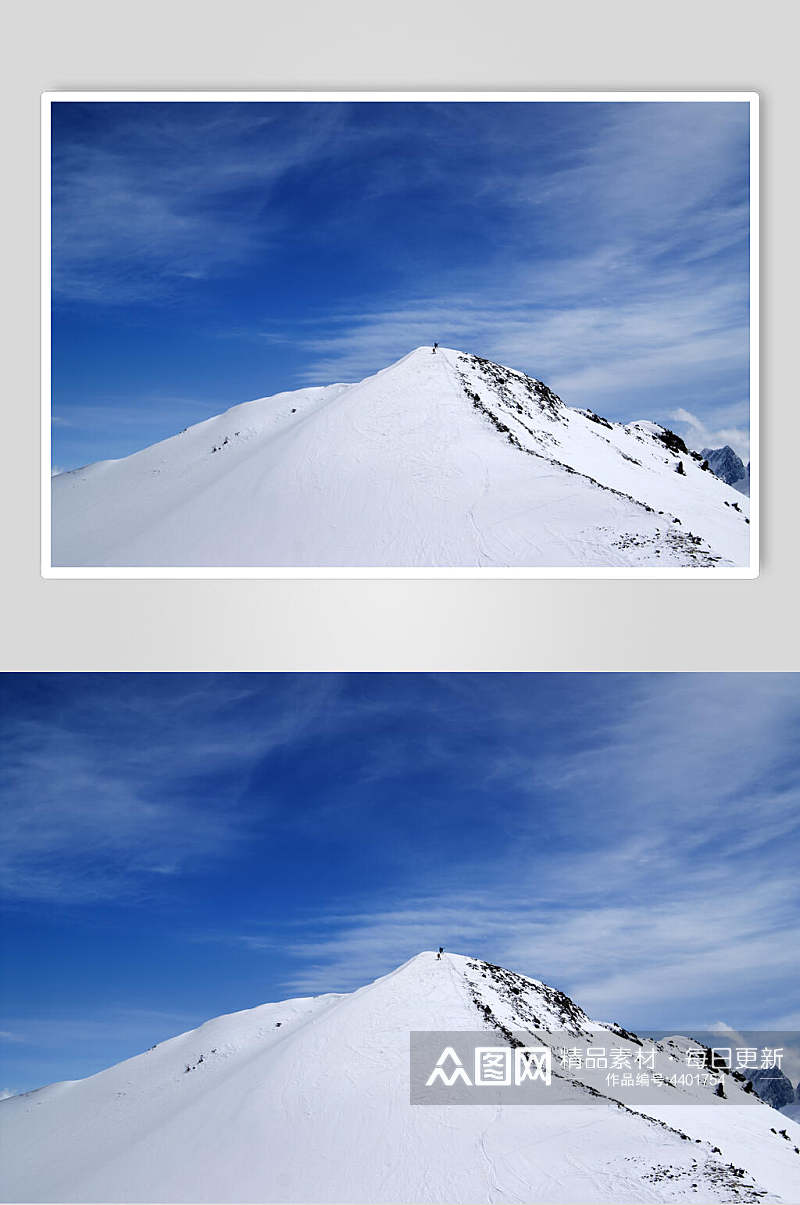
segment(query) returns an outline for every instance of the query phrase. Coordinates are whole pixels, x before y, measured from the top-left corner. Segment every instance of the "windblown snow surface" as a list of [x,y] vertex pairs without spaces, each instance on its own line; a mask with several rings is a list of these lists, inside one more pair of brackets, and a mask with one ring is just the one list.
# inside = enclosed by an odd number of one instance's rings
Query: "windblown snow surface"
[[468,957],[424,953],[353,994],[291,1000],[221,1017],[85,1080],[58,1084],[0,1103],[3,1201],[122,1202],[450,1202],[638,1203],[800,1201],[800,1126],[743,1090],[729,1074],[723,1100],[709,1088],[662,1087],[663,1102],[636,1105],[624,1089],[607,1096],[602,1072],[562,1072],[556,1061],[548,1105],[411,1106],[409,1094],[409,1030],[487,1030],[488,1045],[503,1044],[514,1033],[593,1035],[638,1040],[626,1031],[592,1022],[566,995],[537,981]]
[[458,350],[422,347],[358,384],[308,388],[246,403],[124,459],[101,462],[52,478],[52,562],[54,566],[175,567],[687,567],[744,566],[748,564],[749,501],[701,466],[702,460],[662,427],[650,422],[616,423],[565,405],[546,385],[523,374]]

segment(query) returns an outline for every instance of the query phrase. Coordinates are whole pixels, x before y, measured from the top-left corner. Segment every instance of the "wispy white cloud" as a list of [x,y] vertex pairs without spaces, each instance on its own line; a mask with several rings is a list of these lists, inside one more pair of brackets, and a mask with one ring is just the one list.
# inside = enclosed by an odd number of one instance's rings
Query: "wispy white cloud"
[[[442,847],[442,875],[429,876],[423,892],[412,878],[406,893],[372,907],[310,918],[296,938],[286,937],[300,967],[287,986],[302,991],[350,989],[419,950],[440,945],[507,964],[564,987],[597,1016],[641,1025],[704,1024],[724,1007],[741,1025],[778,1024],[796,998],[794,960],[800,903],[793,858],[799,827],[800,776],[792,750],[800,724],[800,703],[792,676],[687,675],[628,677],[629,697],[597,722],[581,750],[548,758],[499,755],[483,777],[488,798],[496,798],[498,841],[479,861],[453,860]],[[521,792],[528,807],[506,804]]]
[[100,1013],[85,1012],[78,1017],[55,1011],[17,1018],[14,1022],[22,1035],[17,1040],[41,1050],[63,1049],[65,1045],[86,1047],[89,1051],[100,1049],[109,1043],[135,1043],[154,1032],[158,1033],[160,1040],[170,1037],[207,1019],[191,1013],[159,1009],[132,1007],[126,1005],[111,1003]]
[[[340,380],[358,380],[416,347],[434,341],[479,353],[542,378],[571,405],[593,407],[617,418],[666,417],[678,399],[691,399],[691,406],[710,410],[716,424],[717,396],[733,371],[747,384],[748,338],[743,286],[723,282],[710,273],[700,289],[694,272],[674,270],[655,282],[643,270],[629,288],[604,300],[572,285],[572,301],[552,299],[544,266],[538,288],[525,280],[510,280],[502,290],[483,282],[480,287],[447,282],[450,290],[434,298],[423,296],[384,311],[320,316],[318,331],[308,329],[282,335],[307,350],[308,363],[300,378],[306,384]],[[263,332],[268,339],[281,339],[281,330],[272,327]],[[572,266],[579,281],[580,263]]]
[[[15,900],[89,901],[140,895],[155,890],[157,880],[198,869],[236,854],[256,823],[264,825],[270,814],[270,798],[259,798],[257,815],[240,803],[255,766],[271,753],[301,740],[336,687],[336,679],[300,678],[275,683],[286,704],[267,713],[256,705],[261,683],[227,679],[215,682],[211,698],[201,679],[164,682],[163,692],[139,691],[129,678],[97,678],[83,699],[61,715],[56,708],[43,720],[6,712],[0,725],[4,774],[0,786],[3,894]],[[249,697],[255,702],[251,713],[230,706]]]
[[[645,239],[650,247],[671,250],[684,241],[687,222],[717,231],[718,236],[740,235],[747,216],[743,195],[723,199],[723,188],[736,173],[741,181],[746,165],[741,153],[749,116],[745,105],[676,103],[607,106],[592,139],[584,142],[574,160],[542,181],[534,168],[518,177],[514,195],[519,203],[558,208],[565,223],[572,223],[577,215],[593,236],[610,235],[616,242],[621,235]],[[514,189],[510,172],[496,187]],[[706,250],[702,239],[698,249]]]
[[746,465],[749,459],[749,406],[745,401],[736,405],[718,408],[713,415],[713,420],[705,421],[687,409],[680,407],[668,415],[676,430],[683,436],[690,447],[696,450],[707,448],[717,448],[728,445],[740,456]]
[[[123,676],[89,702],[55,708],[52,723],[23,726],[15,718],[0,735],[7,758],[8,876],[14,898],[72,901],[136,896],[173,877],[241,851],[257,820],[259,841],[268,842],[273,822],[291,849],[344,858],[342,874],[286,913],[241,909],[232,924],[204,925],[196,940],[231,942],[285,975],[287,991],[343,990],[357,986],[423,948],[445,946],[507,964],[564,987],[595,1015],[640,1025],[705,1024],[719,1015],[740,1026],[786,1024],[800,1004],[793,962],[800,908],[795,861],[800,831],[800,769],[796,756],[800,703],[795,675],[614,675],[564,675],[526,676],[398,675],[374,688],[371,677],[183,678],[158,701]],[[345,761],[308,792],[293,781],[291,804],[275,811],[268,787],[251,794],[258,813],[242,804],[245,786],[276,751],[301,769],[313,738],[314,748],[350,749]],[[361,859],[373,841],[381,875],[364,877]],[[652,641],[670,641],[670,632],[654,628]],[[116,740],[103,742],[111,716]],[[270,693],[270,709],[258,704],[264,689]],[[9,1019],[8,1033],[26,1033]]]
[[[434,341],[478,352],[540,376],[568,401],[626,420],[684,410],[715,433],[729,427],[717,412],[747,394],[747,106],[734,104],[490,105],[396,105],[377,118],[370,105],[113,106],[114,118],[71,125],[68,137],[55,139],[54,278],[58,297],[86,302],[175,302],[242,271],[247,281],[242,305],[219,305],[219,294],[203,293],[203,332],[216,320],[220,336],[283,344],[298,384],[361,379],[417,346]],[[283,306],[312,259],[315,273],[326,256],[333,261],[299,302]],[[398,214],[397,197],[406,214],[431,213],[437,247]],[[361,265],[350,281],[335,250],[350,248]],[[274,248],[287,258],[273,278]],[[746,424],[737,420],[734,437],[740,449]],[[371,272],[363,271],[364,245],[370,248]],[[258,306],[272,316],[259,323]]]
[[[288,948],[298,960],[298,971],[287,980],[287,990],[302,992],[351,990],[417,952],[444,943],[451,951],[484,957],[564,988],[597,1019],[647,1026],[707,1025],[715,1010],[724,1007],[744,1025],[778,1026],[787,1020],[782,1001],[795,990],[793,950],[797,934],[797,893],[790,873],[780,872],[767,883],[759,873],[729,872],[713,883],[691,882],[696,870],[690,855],[651,865],[649,875],[669,884],[669,892],[657,891],[655,900],[624,886],[624,867],[608,867],[601,847],[594,858],[593,874],[613,902],[589,904],[552,891],[538,893],[521,884],[515,891],[479,884],[462,894],[444,891],[407,899],[401,908],[329,919],[332,931],[326,937],[324,920],[312,938],[308,932]],[[498,880],[495,868],[486,865],[483,879]]]
[[[313,106],[303,121],[283,130],[278,105],[193,105],[194,120],[186,122],[179,106],[117,104],[110,132],[92,122],[81,137],[61,138],[57,105],[54,116],[53,207],[53,288],[63,298],[112,304],[172,298],[180,281],[201,280],[242,265],[255,250],[266,250],[281,228],[281,218],[267,203],[273,191],[293,168],[329,153],[342,112],[335,106]],[[253,144],[261,131],[274,127],[268,150]]]
[[[612,905],[586,907],[563,896],[528,900],[525,891],[511,892],[479,886],[461,896],[442,893],[407,900],[402,908],[342,918],[342,929],[296,942],[291,948],[300,966],[287,981],[287,989],[303,993],[351,989],[390,969],[408,955],[443,944],[453,952],[478,955],[565,988],[593,1017],[641,1026],[707,1025],[715,1009],[725,1006],[745,1024],[774,1025],[780,1018],[775,1002],[793,985],[793,937],[796,933],[796,895],[789,875],[782,875],[766,886],[754,876],[733,876],[712,890],[679,881],[692,875],[688,859],[650,870],[673,883],[672,898],[655,903],[644,896],[628,897]],[[593,872],[616,894],[620,893],[599,851]]]
[[[714,415],[736,378],[740,395],[747,387],[748,342],[746,161],[742,151],[746,115],[742,107],[612,106],[589,139],[578,140],[564,169],[544,171],[521,155],[507,157],[476,193],[475,204],[488,195],[501,199],[511,217],[495,242],[487,242],[473,260],[436,273],[436,290],[416,288],[379,307],[319,316],[319,330],[298,335],[309,356],[303,382],[359,379],[419,345],[434,341],[478,352],[542,377],[571,404],[596,408],[618,418],[659,417],[679,401],[688,410]],[[546,232],[549,246],[536,246],[537,230]]]

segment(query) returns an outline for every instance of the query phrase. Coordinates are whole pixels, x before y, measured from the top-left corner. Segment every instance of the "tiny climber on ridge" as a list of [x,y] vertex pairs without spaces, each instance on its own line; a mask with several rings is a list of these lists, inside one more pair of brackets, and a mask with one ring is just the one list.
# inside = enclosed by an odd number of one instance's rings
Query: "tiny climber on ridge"
[[440,960],[442,956],[443,951],[443,947],[440,946],[438,950],[437,956],[437,960]]
[[438,343],[436,341],[433,345],[432,349],[432,353],[435,355],[438,347]]

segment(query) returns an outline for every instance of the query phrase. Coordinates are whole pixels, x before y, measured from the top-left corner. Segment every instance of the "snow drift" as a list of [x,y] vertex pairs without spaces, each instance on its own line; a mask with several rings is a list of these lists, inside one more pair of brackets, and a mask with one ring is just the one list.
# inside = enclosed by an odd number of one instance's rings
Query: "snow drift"
[[289,1000],[218,1018],[86,1080],[58,1084],[0,1103],[3,1166],[0,1188],[3,1201],[170,1202],[527,1202],[572,1203],[794,1201],[800,1199],[800,1126],[744,1091],[741,1083],[726,1076],[726,1099],[715,1097],[712,1088],[662,1087],[663,1100],[643,1107],[582,1080],[581,1072],[554,1073],[552,1106],[411,1106],[409,1098],[409,1031],[486,1029],[493,1046],[510,1030],[581,1035],[636,1038],[634,1034],[591,1021],[568,997],[542,983],[472,958],[423,952],[390,974],[351,994]]
[[620,424],[565,405],[546,385],[519,372],[455,350],[422,347],[361,383],[304,389],[242,404],[131,456],[58,475],[52,479],[52,562],[54,566],[175,567],[489,567],[746,566],[749,546],[748,501],[704,467],[676,435],[651,422]]

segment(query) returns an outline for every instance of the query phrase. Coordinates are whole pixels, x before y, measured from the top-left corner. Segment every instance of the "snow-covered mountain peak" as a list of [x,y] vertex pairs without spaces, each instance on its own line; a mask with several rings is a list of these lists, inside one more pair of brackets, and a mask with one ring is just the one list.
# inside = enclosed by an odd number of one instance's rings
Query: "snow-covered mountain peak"
[[239,405],[122,460],[103,462],[53,478],[53,561],[54,565],[319,567],[712,566],[748,563],[748,502],[713,475],[674,433],[647,420],[625,425],[567,405],[543,381],[458,349],[420,347],[360,382],[307,388]]
[[[354,992],[286,1000],[217,1018],[85,1080],[63,1083],[0,1102],[3,1154],[0,1189],[4,1201],[201,1202],[564,1202],[717,1202],[796,1201],[800,1187],[800,1127],[744,1091],[744,1081],[726,1076],[724,1099],[710,1088],[668,1083],[643,1103],[625,1085],[609,1090],[603,1071],[563,1069],[556,1057],[558,1042],[586,1040],[642,1047],[642,1039],[616,1026],[596,1023],[568,996],[543,982],[476,958],[426,951]],[[487,1047],[517,1047],[527,1034],[553,1049],[553,1082],[537,1105],[415,1106],[410,1103],[409,1038],[418,1032],[485,1033]]]
[[[592,1021],[568,996],[538,980],[468,956],[444,952],[440,960],[435,951],[424,951],[355,993],[354,997],[387,990],[393,995],[401,993],[412,999],[429,1003],[438,1013],[443,1002],[463,1019],[462,1028],[475,1029],[486,1026],[488,1008],[492,1018],[502,1017],[503,1022],[526,1027],[531,1026],[543,1032],[591,1032],[602,1027],[601,1023]],[[437,1028],[430,1019],[419,1028]]]

